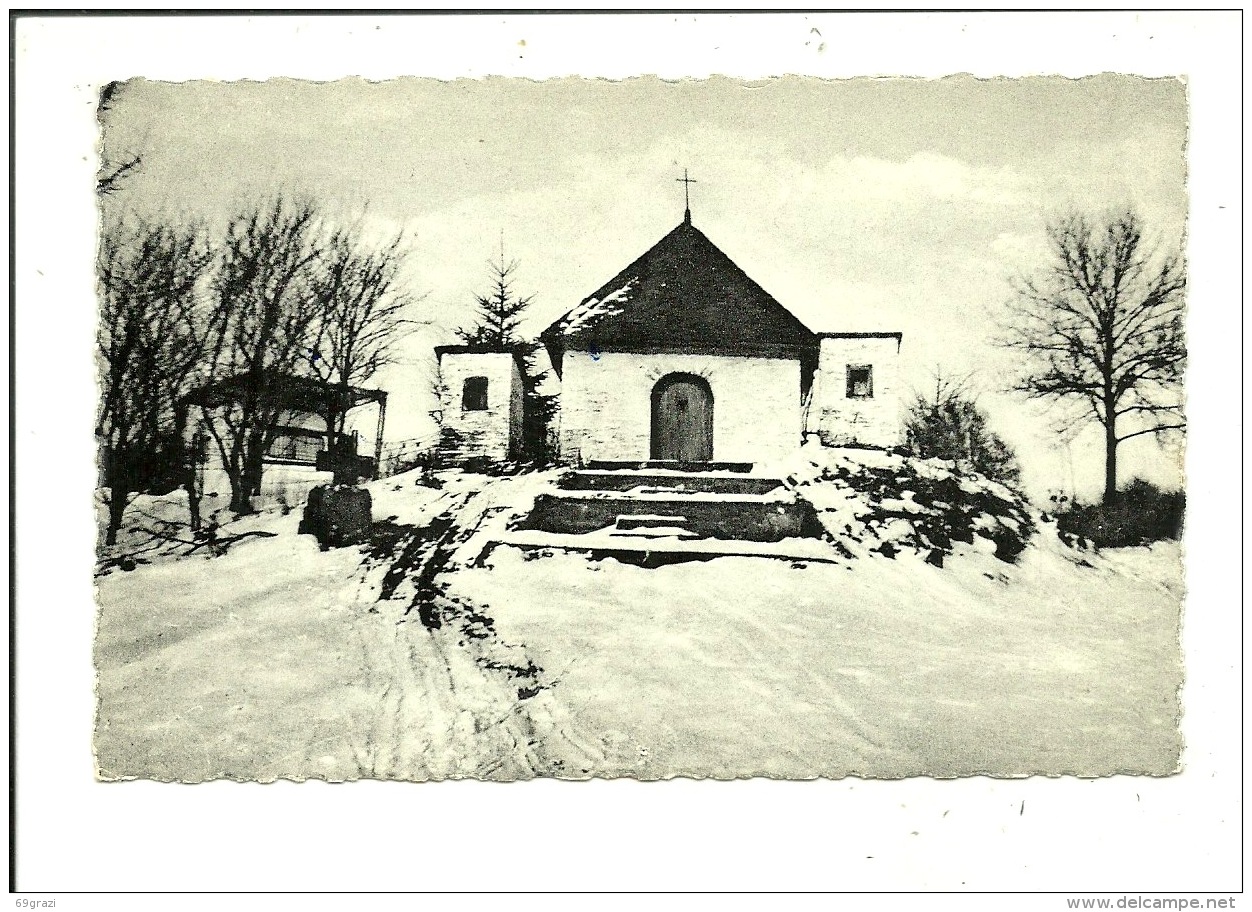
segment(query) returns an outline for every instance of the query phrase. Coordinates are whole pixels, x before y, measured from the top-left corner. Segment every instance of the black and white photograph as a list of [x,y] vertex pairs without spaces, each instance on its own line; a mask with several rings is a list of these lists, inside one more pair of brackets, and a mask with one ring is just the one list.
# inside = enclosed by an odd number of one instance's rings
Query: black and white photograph
[[[79,200],[93,218],[88,294],[72,306],[79,345],[57,353],[88,381],[73,488],[84,533],[59,550],[91,601],[72,610],[90,632],[86,775],[122,815],[129,794],[201,795],[215,783],[261,795],[361,794],[381,782],[404,803],[470,779],[518,799],[545,779],[586,795],[618,779],[651,794],[712,782],[806,781],[806,788],[1001,788],[993,783],[1078,783],[1135,802],[1207,761],[1186,725],[1199,716],[1187,630],[1193,613],[1221,613],[1240,639],[1236,567],[1229,567],[1230,605],[1195,600],[1195,463],[1217,401],[1196,395],[1197,321],[1238,320],[1238,301],[1197,264],[1195,213],[1240,205],[1195,194],[1195,83],[1182,69],[986,72],[954,65],[922,77],[900,67],[814,75],[797,66],[746,76],[731,66],[680,79],[655,66],[623,75],[525,72],[525,57],[551,33],[511,21],[506,66],[442,75],[416,61],[383,78],[361,69],[322,79],[293,68],[250,77],[209,70],[175,78],[135,65],[89,87],[95,150]],[[839,43],[838,16],[807,24],[795,46],[819,60]],[[1236,461],[1229,477],[1205,473],[1206,496],[1242,497]],[[1024,819],[1032,807],[1015,796],[1004,813]],[[63,391],[41,397],[49,420]]]
[[102,779],[777,777],[1172,774],[1178,770],[1186,284],[1185,83],[1105,75],[1084,80],[624,81],[112,83],[102,92],[100,511],[97,761]]

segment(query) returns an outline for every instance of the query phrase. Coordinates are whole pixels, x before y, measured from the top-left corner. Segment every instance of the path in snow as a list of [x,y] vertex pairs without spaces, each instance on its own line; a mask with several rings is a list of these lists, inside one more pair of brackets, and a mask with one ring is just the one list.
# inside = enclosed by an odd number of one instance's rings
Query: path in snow
[[[361,548],[321,552],[312,537],[295,535],[296,514],[269,522],[279,537],[238,544],[224,557],[174,560],[102,578],[96,651],[99,707],[95,746],[100,777],[174,780],[310,778],[337,780],[361,778],[435,779],[460,776],[517,778],[548,768],[536,753],[533,713],[541,728],[552,729],[551,697],[545,689],[519,700],[517,679],[501,665],[520,662],[489,628],[464,621],[464,605],[440,604],[453,620],[432,631],[408,608],[413,589],[402,584],[388,600],[377,602],[387,562],[364,563]],[[426,520],[458,501],[454,493],[406,492],[430,500],[407,519]]]

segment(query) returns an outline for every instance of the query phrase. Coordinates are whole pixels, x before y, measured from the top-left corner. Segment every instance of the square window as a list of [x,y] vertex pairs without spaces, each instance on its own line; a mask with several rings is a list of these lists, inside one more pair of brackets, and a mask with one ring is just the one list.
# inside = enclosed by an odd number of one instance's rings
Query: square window
[[846,398],[873,398],[872,369],[871,365],[848,365],[846,379]]

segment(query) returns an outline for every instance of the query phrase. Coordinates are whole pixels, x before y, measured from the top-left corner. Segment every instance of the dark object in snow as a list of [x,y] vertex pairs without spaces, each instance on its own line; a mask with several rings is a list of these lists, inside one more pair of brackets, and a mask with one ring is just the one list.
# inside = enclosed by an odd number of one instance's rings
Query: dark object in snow
[[937,548],[932,548],[925,559],[926,563],[933,565],[940,568],[944,567],[944,552]]
[[137,566],[135,560],[129,557],[125,557],[118,563],[121,570],[128,572],[135,570]]
[[884,541],[876,550],[884,556],[893,560],[899,551],[890,541]]
[[364,543],[370,539],[372,523],[372,501],[370,493],[363,488],[349,486],[317,486],[310,491],[303,518],[299,527],[300,534],[313,534],[324,547],[338,547]]
[[440,629],[443,625],[438,611],[432,603],[428,602],[423,602],[418,605],[418,610],[419,618],[423,626],[430,630]]
[[1138,546],[1161,540],[1178,540],[1182,533],[1185,509],[1185,494],[1181,492],[1168,492],[1140,479],[1135,479],[1111,500],[1103,503],[1088,505],[1075,501],[1066,509],[1057,513],[1058,537],[1068,545],[1089,543],[1096,548]]

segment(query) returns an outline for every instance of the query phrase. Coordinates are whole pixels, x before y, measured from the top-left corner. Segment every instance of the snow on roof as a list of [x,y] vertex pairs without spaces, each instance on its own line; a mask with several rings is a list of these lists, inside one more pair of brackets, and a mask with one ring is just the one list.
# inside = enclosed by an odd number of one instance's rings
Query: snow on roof
[[601,317],[615,315],[622,312],[623,308],[630,300],[630,292],[634,283],[633,278],[623,286],[601,298],[593,296],[585,300],[569,312],[560,322],[561,331],[565,333],[575,333],[585,325]]
[[730,258],[689,222],[682,223],[540,335],[550,346],[563,347],[570,337],[595,335],[597,344],[619,348],[643,345],[692,344],[730,348],[795,348],[815,345],[816,339],[805,325],[737,266]]

